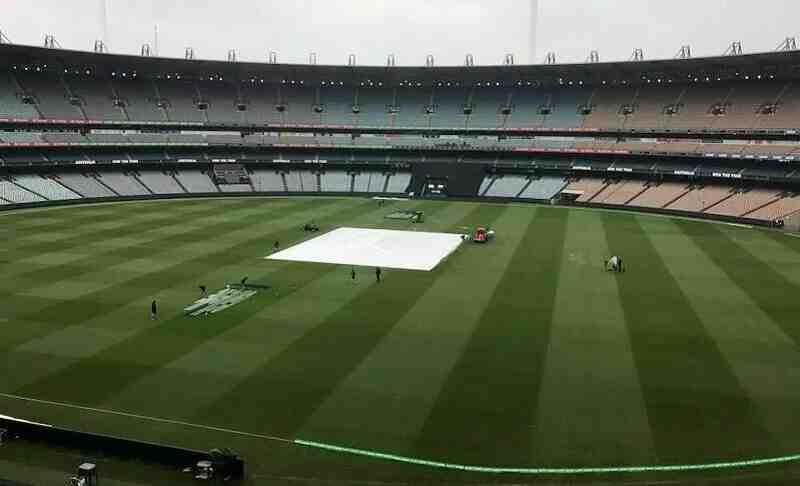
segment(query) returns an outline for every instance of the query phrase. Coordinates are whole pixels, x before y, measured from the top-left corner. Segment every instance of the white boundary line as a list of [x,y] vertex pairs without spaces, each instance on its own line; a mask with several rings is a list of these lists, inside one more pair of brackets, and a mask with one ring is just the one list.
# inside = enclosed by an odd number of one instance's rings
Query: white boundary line
[[288,443],[295,443],[292,440],[279,437],[205,425],[182,421],[150,416],[140,415],[122,411],[82,406],[68,403],[45,400],[26,397],[3,393],[0,393],[0,397],[20,401],[55,406],[59,407],[119,416],[141,420],[182,426],[243,436]]

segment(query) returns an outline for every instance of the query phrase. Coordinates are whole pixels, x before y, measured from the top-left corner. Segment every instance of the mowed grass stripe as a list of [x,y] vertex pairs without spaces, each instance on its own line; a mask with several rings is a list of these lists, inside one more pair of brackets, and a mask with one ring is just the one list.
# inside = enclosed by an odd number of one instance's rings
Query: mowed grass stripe
[[[164,228],[170,228],[174,237],[174,232],[186,228],[185,232],[193,231],[197,234],[197,226],[186,222],[221,214],[237,215],[246,208],[227,206],[213,208],[208,206],[187,213],[172,214],[168,206],[161,211],[172,216],[166,218],[147,220],[130,219],[121,214],[119,219],[126,220],[125,224],[117,228],[105,230],[99,233],[92,232],[93,236],[87,236],[84,244],[66,243],[62,247],[58,241],[50,241],[46,251],[35,251],[36,243],[24,252],[13,252],[14,258],[4,269],[14,277],[13,281],[0,282],[0,292],[16,292],[36,286],[38,282],[51,282],[59,280],[65,276],[73,279],[86,273],[110,266],[115,263],[130,260],[138,248],[143,247],[141,253],[145,253],[150,243],[156,239],[166,237],[162,233]],[[110,244],[110,249],[102,247]],[[162,252],[165,248],[158,247]]]
[[[684,295],[683,290],[667,269],[667,264],[656,250],[634,215],[603,214],[603,219],[609,250],[625,259],[629,271],[617,277],[621,301],[629,331],[657,453],[663,464],[695,463],[709,461],[738,460],[760,456],[771,438],[756,414],[753,405],[712,338]],[[669,265],[693,264],[693,262],[670,261]]]
[[112,228],[102,227],[98,229],[91,226],[82,229],[72,236],[65,238],[33,243],[26,243],[13,251],[18,259],[47,252],[64,251],[75,248],[80,249],[92,246],[93,242],[126,237],[138,237],[149,234],[169,225],[221,214],[226,210],[233,211],[265,204],[265,200],[255,200],[251,201],[240,201],[194,207],[189,211],[172,211],[168,202],[158,211],[154,211],[145,217],[136,214],[132,216],[128,213],[122,212],[114,218],[122,223]]
[[[417,301],[378,345],[323,403],[296,434],[300,437],[336,444],[356,444],[360,447],[403,454],[411,453],[417,435],[434,404],[439,391],[462,352],[496,286],[502,277],[535,212],[531,206],[509,206],[491,225],[501,236],[489,245],[465,244],[458,251],[458,255],[438,270],[435,283]],[[476,278],[475,262],[480,262],[480,285],[464,285]],[[487,223],[476,219],[473,226]]]
[[800,345],[800,325],[797,320],[800,315],[800,300],[796,296],[800,295],[800,286],[789,280],[766,263],[750,253],[732,240],[729,235],[712,225],[688,221],[676,221],[676,225],[687,236],[734,282],[789,336],[793,339],[796,344]]
[[23,278],[36,275],[37,270],[50,268],[60,264],[92,264],[92,257],[105,255],[110,249],[127,247],[159,237],[163,237],[164,228],[174,228],[184,225],[191,226],[187,222],[220,215],[228,211],[234,213],[248,206],[227,205],[214,207],[208,206],[193,208],[191,212],[183,211],[172,212],[167,205],[160,214],[155,214],[148,218],[128,217],[123,214],[118,216],[119,223],[112,227],[94,228],[77,228],[66,237],[62,237],[60,233],[53,234],[45,231],[26,241],[17,241],[22,246],[8,251],[9,264],[0,265],[0,269],[6,270],[15,276],[19,275]]
[[550,340],[540,396],[534,438],[533,463],[539,466],[561,467],[653,464],[656,459],[651,433],[638,374],[616,283],[612,275],[604,271],[603,262],[610,255],[601,219],[596,212],[570,211]]
[[800,259],[797,254],[800,250],[800,238],[783,232],[759,229],[746,231],[738,228],[720,228],[733,242],[757,259],[770,266],[772,270],[795,285],[800,285]]
[[[371,286],[302,337],[288,346],[285,350],[220,398],[215,404],[197,414],[197,420],[211,421],[218,426],[247,428],[276,435],[292,436],[320,405],[339,385],[373,350],[424,293],[435,283],[436,272],[391,272],[391,278],[380,284],[370,282]],[[504,207],[497,205],[484,205],[474,209],[462,220],[450,227],[454,229],[477,222],[488,225],[502,213]],[[449,260],[439,270],[446,271]],[[255,391],[262,394],[257,398],[252,396]],[[253,398],[241,400],[245,396]]]
[[[108,230],[105,241],[113,240],[129,234],[136,235],[137,239],[144,237],[141,242],[131,245],[124,245],[104,251],[96,251],[82,258],[55,265],[35,269],[18,275],[13,285],[5,286],[0,283],[0,291],[20,293],[38,286],[43,282],[48,283],[75,278],[88,273],[99,271],[107,271],[115,265],[127,262],[139,258],[153,258],[168,252],[173,252],[188,244],[205,241],[210,234],[218,235],[241,229],[245,225],[257,220],[280,217],[284,214],[305,210],[308,206],[318,204],[313,200],[301,200],[287,203],[252,204],[233,207],[211,208],[188,214],[182,214],[163,221],[146,222],[132,225],[126,229]],[[196,221],[215,215],[226,215],[226,222],[197,227]],[[166,227],[172,231],[167,235],[159,236],[158,231]]]
[[800,239],[796,233],[787,234],[786,232],[773,230],[760,230],[757,234],[771,239],[777,242],[783,246],[795,252],[800,253]]
[[[73,224],[82,224],[102,223],[114,220],[117,213],[112,209],[113,205],[109,204],[105,206],[75,206],[52,208],[44,211],[40,210],[15,210],[5,215],[2,220],[4,224],[13,225],[20,235],[34,234],[43,231],[56,231],[73,228]],[[80,207],[80,215],[74,212]]]
[[[546,353],[550,337],[556,288],[558,284],[568,213],[562,209],[537,208],[537,214],[530,224],[505,273],[496,288],[461,356],[444,385],[416,443],[414,456],[463,464],[478,464],[490,466],[527,466],[531,461],[533,431]],[[481,285],[479,277],[480,268],[476,268],[476,279],[465,285]]]
[[[92,356],[81,360],[69,367],[15,391],[18,395],[71,401],[78,403],[96,405],[108,399],[134,381],[174,360],[235,326],[259,312],[266,306],[276,301],[274,297],[267,295],[259,299],[252,299],[229,310],[224,318],[203,320],[189,320],[181,314],[176,315]],[[288,263],[279,266],[286,272],[291,273],[293,283],[283,295],[298,291],[333,268],[325,266]],[[250,259],[264,249],[260,239],[244,240],[231,254],[240,259],[239,252],[249,251]],[[342,208],[338,217],[351,218],[364,212],[366,204]],[[217,254],[203,255],[200,259],[218,261],[217,266],[231,261],[228,251],[224,250]],[[270,238],[284,237],[285,240],[297,234],[297,229],[293,228],[269,235]],[[92,377],[93,386],[89,388],[75,386],[87,378]],[[257,282],[260,275],[267,272],[254,273],[252,282]],[[191,261],[184,265],[193,265]]]
[[[653,241],[654,246],[668,261],[681,260],[691,261],[693,265],[673,265],[668,268],[683,289],[691,304],[720,349],[742,386],[753,400],[759,416],[774,438],[785,447],[771,450],[766,443],[762,456],[779,456],[800,450],[800,423],[797,419],[797,411],[800,404],[800,349],[718,265],[682,231],[676,226],[672,232],[661,232],[662,236]],[[663,228],[663,223],[649,219],[640,221],[645,231],[653,227]],[[724,245],[719,245],[719,251],[724,251]]]
[[[37,321],[59,321],[66,325],[76,324],[103,314],[143,296],[156,295],[163,282],[173,282],[198,277],[222,265],[232,264],[247,258],[256,258],[259,253],[264,254],[271,246],[277,235],[261,234],[253,228],[248,228],[247,224],[264,220],[259,211],[255,210],[246,217],[225,223],[211,225],[204,230],[194,233],[196,238],[202,239],[223,231],[240,231],[244,234],[255,232],[256,236],[244,239],[235,244],[209,252],[190,253],[190,257],[173,264],[167,264],[155,271],[147,272],[136,277],[85,295],[78,299],[69,300],[45,308],[23,317]],[[332,201],[308,200],[285,211],[281,216],[283,218],[331,205]],[[150,256],[172,249],[168,244],[169,237],[155,243]],[[286,230],[285,237],[297,235],[297,231]],[[180,236],[181,241],[185,238],[185,234]]]
[[[174,202],[164,201],[147,207],[137,208],[126,208],[122,206],[114,206],[102,214],[83,214],[89,208],[74,208],[61,214],[57,224],[53,223],[30,226],[23,226],[23,221],[8,222],[14,229],[15,243],[10,247],[18,251],[45,251],[47,243],[60,243],[64,245],[75,242],[78,237],[89,237],[107,231],[109,225],[117,224],[121,227],[128,222],[158,221],[160,219],[168,219],[182,213],[190,213],[199,209],[208,208],[207,204],[199,202],[189,205],[178,205],[173,209]],[[36,238],[42,234],[65,234],[73,235],[51,241],[36,242]],[[170,211],[164,211],[164,207],[170,207]],[[33,244],[35,248],[28,248]]]

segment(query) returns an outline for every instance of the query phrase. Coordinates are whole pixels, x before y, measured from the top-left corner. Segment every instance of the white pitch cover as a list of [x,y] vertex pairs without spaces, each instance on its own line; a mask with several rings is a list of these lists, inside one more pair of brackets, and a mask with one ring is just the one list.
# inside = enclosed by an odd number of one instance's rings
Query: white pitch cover
[[462,235],[458,234],[342,227],[264,258],[271,260],[309,262],[408,270],[429,271],[433,269],[462,243]]

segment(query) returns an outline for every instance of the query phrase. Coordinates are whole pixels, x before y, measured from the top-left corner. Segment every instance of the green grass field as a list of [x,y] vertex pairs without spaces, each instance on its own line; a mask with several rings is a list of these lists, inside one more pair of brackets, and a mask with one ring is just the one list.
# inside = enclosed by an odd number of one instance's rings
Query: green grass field
[[[382,207],[365,199],[243,199],[126,203],[0,213],[0,413],[85,430],[202,449],[229,445],[245,456],[252,479],[277,477],[494,482],[495,475],[448,471],[314,449],[272,439],[299,439],[462,465],[531,468],[680,465],[777,457],[800,453],[800,239],[776,232],[645,215],[532,206],[449,202],[398,202]],[[276,238],[284,247],[308,237],[299,227],[313,218],[325,230],[346,226],[462,232],[478,225],[492,225],[499,237],[489,245],[466,244],[432,272],[384,271],[385,283],[375,284],[371,269],[362,269],[359,284],[350,283],[350,267],[264,260]],[[181,310],[197,298],[199,283],[214,290],[245,277],[274,287],[229,310],[205,319],[185,318]],[[383,219],[395,209],[421,209],[427,214],[424,225]],[[619,276],[602,271],[603,257],[623,254],[629,271]],[[13,448],[0,448],[0,478],[14,463]],[[150,300],[160,302],[159,320],[149,320]]]

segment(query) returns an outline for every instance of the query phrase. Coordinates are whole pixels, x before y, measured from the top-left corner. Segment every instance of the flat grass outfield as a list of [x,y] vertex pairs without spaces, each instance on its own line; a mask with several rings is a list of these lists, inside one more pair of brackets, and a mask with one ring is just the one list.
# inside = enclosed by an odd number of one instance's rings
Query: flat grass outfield
[[[297,445],[295,439],[461,465],[522,468],[582,468],[697,464],[779,457],[800,453],[800,239],[777,232],[647,215],[523,205],[420,201],[396,202],[381,206],[373,200],[340,198],[228,199],[123,203],[0,213],[0,413],[66,427],[202,449],[231,446],[245,457],[251,478],[318,477],[333,479],[496,481],[491,474],[450,471]],[[342,226],[456,232],[490,224],[498,238],[486,246],[466,243],[431,272],[386,270],[379,285],[371,268],[358,269],[358,284],[350,281],[350,267],[264,260],[276,239],[285,247],[317,235],[301,232],[302,224],[314,220],[325,232]],[[198,284],[216,290],[243,278],[272,288],[220,314],[201,319],[185,317],[182,310],[198,297]],[[398,209],[418,209],[427,215],[422,225],[383,218]],[[603,259],[613,253],[624,256],[628,272],[617,276],[603,271]],[[13,446],[0,448],[0,478],[15,463]],[[159,301],[159,319],[148,318],[151,299]]]

